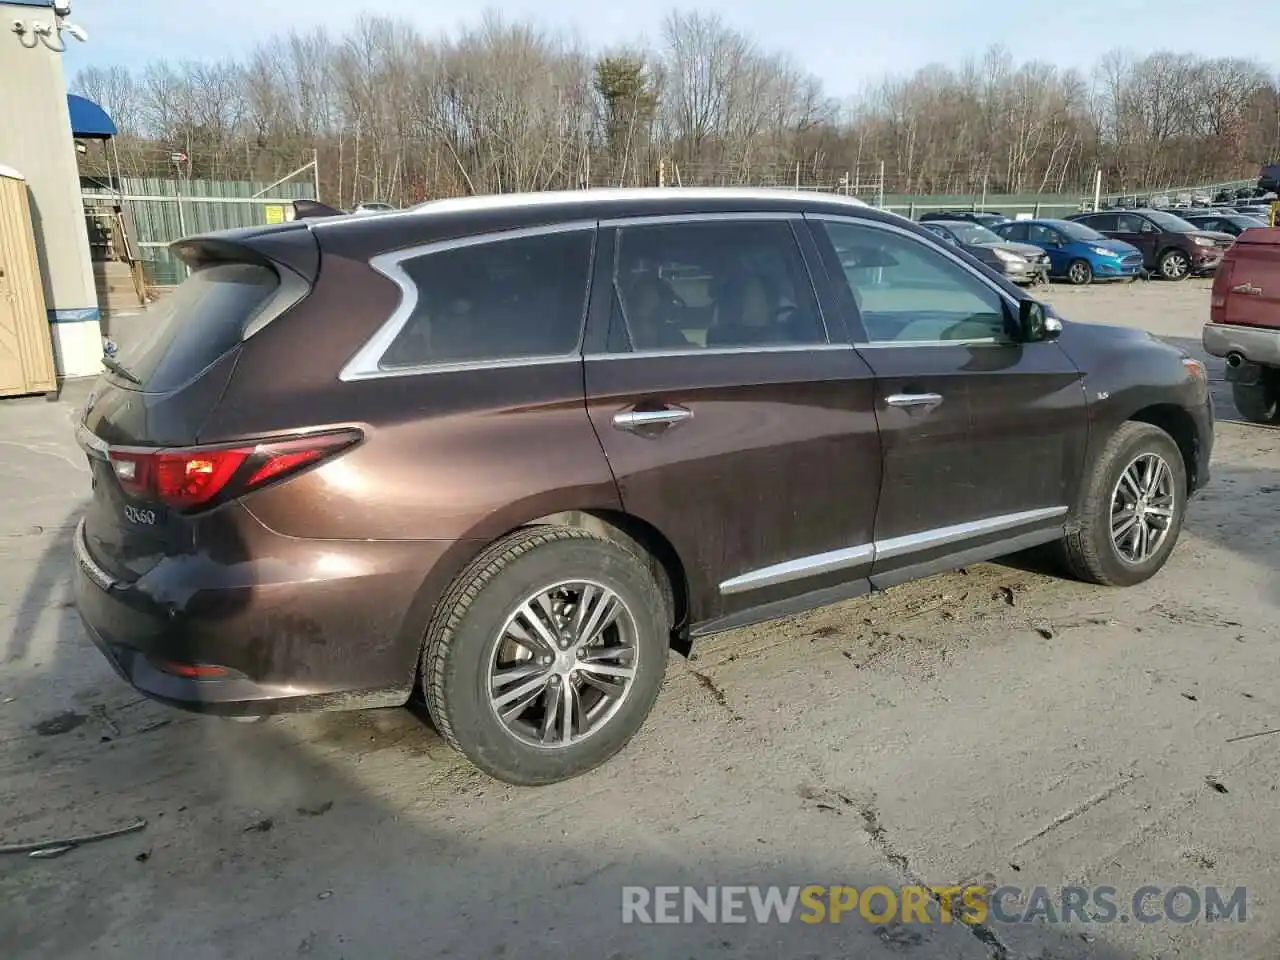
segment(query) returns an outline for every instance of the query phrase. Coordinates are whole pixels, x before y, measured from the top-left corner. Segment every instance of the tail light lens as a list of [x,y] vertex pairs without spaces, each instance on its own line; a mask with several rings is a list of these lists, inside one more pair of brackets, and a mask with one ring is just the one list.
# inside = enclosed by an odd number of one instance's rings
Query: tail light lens
[[1233,260],[1228,258],[1223,260],[1217,269],[1211,291],[1209,319],[1211,323],[1223,323],[1226,319],[1226,302],[1231,283],[1231,278],[1233,271]]
[[357,430],[247,445],[148,450],[136,448],[109,448],[108,456],[117,479],[126,493],[159,502],[175,510],[186,510],[225,502],[282,479],[304,468],[334,456],[358,442],[363,437]]

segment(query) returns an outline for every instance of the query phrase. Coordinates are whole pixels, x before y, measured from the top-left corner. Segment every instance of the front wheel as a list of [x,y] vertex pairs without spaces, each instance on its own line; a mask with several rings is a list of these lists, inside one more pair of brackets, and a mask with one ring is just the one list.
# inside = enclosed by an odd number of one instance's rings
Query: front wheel
[[1168,250],[1160,259],[1158,266],[1159,272],[1164,279],[1174,281],[1183,280],[1188,276],[1190,268],[1190,261],[1186,254],[1178,250]]
[[1069,265],[1067,271],[1067,277],[1070,283],[1074,285],[1087,285],[1093,280],[1093,272],[1089,263],[1084,260],[1074,260]]
[[1165,431],[1144,422],[1126,422],[1113,434],[1088,475],[1072,528],[1063,541],[1065,558],[1072,573],[1080,579],[1102,585],[1129,586],[1148,580],[1163,567],[1179,538],[1187,500],[1187,471],[1177,444]]
[[422,662],[423,689],[431,717],[444,739],[486,773],[514,785],[539,785],[570,779],[601,765],[623,748],[639,729],[655,702],[664,674],[669,645],[670,617],[667,600],[644,560],[628,548],[574,527],[542,526],[523,529],[491,545],[461,574],[444,598],[428,631]]
[[1280,370],[1263,369],[1256,384],[1246,385],[1239,383],[1232,383],[1232,395],[1235,406],[1243,418],[1251,422],[1268,425],[1280,424]]

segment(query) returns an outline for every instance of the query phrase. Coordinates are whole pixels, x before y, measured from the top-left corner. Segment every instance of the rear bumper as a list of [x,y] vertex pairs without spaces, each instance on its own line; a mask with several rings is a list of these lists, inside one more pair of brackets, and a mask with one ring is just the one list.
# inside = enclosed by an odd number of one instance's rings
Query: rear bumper
[[1250,363],[1273,367],[1280,367],[1280,328],[1274,329],[1209,323],[1204,325],[1202,333],[1202,343],[1206,352],[1215,357],[1226,357],[1232,354],[1238,354]]
[[[136,582],[113,580],[90,556],[82,522],[75,535],[74,596],[89,636],[119,675],[146,696],[188,710],[229,715],[255,715],[320,709],[354,709],[404,704],[412,691],[422,636],[435,599],[432,566],[454,544],[441,542],[313,542],[285,539],[281,553],[224,566],[208,556],[168,557]],[[188,666],[198,666],[205,677],[182,675]],[[208,677],[208,667],[221,668],[221,673]]]

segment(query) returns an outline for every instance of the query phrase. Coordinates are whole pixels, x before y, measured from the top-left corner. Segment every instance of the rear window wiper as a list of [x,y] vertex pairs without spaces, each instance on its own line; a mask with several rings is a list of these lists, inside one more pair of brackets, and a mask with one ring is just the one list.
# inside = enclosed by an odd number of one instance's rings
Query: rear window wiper
[[112,357],[105,355],[102,358],[103,365],[109,370],[137,385],[142,386],[141,381],[132,373]]

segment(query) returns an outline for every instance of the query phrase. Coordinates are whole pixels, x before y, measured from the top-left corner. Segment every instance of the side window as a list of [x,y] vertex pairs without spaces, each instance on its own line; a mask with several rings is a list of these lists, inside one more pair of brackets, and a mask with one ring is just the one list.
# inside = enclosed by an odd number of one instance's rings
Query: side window
[[1142,217],[1132,214],[1121,214],[1116,216],[1116,220],[1117,226],[1113,228],[1116,232],[1127,233],[1138,233],[1142,231],[1146,222]]
[[1029,226],[1027,234],[1027,239],[1030,243],[1049,245],[1053,245],[1061,238],[1057,231],[1050,227],[1042,224],[1034,224]]
[[1123,227],[1117,225],[1120,218],[1117,214],[1099,214],[1076,221],[1100,232],[1108,231],[1117,232],[1123,232]]
[[614,292],[608,339],[609,351],[662,351],[757,346],[786,346],[824,344],[828,341],[810,280],[790,224],[783,221],[745,221],[731,220],[625,227],[618,230],[613,281]]
[[827,222],[825,226],[861,316],[868,339],[872,342],[909,342],[953,340],[984,341],[1007,339],[1005,302],[999,293],[965,268],[926,243],[883,229],[841,222]]
[[476,243],[430,253],[401,262],[401,267],[416,287],[417,299],[410,317],[379,362],[382,368],[575,354],[579,346],[584,317],[593,238],[592,231],[582,230]]
[[1024,242],[1028,241],[1030,234],[1030,225],[1024,222],[1016,222],[999,228],[995,231],[1008,240],[1016,242]]

